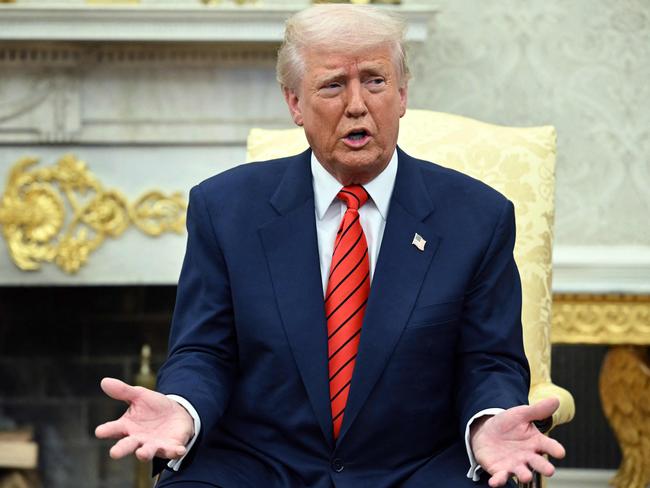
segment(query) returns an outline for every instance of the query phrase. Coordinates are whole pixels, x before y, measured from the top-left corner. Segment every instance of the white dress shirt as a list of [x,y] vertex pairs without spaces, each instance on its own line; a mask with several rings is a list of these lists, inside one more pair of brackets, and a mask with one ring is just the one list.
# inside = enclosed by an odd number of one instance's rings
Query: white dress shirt
[[[336,233],[347,207],[344,202],[336,197],[342,186],[318,161],[312,151],[311,166],[314,197],[317,237],[323,293],[325,295]],[[387,167],[371,181],[363,185],[370,196],[368,200],[359,210],[359,219],[365,235],[368,247],[370,278],[372,280],[386,223],[387,216],[397,173],[398,163],[397,153],[395,150]],[[476,462],[470,446],[469,434],[471,423],[476,419],[485,415],[493,415],[502,411],[502,409],[489,409],[479,412],[470,419],[465,429],[465,440],[470,466],[467,476],[478,482],[481,468]],[[190,413],[194,421],[195,434],[187,445],[188,453],[198,436],[200,428],[200,420],[196,411],[188,401],[176,395],[167,395],[178,402]],[[168,466],[174,470],[178,470],[185,456],[179,459],[170,461]]]
[[[312,171],[318,247],[323,290],[325,294],[336,234],[347,207],[345,203],[336,197],[342,186],[318,161],[312,151],[311,166]],[[394,152],[389,164],[380,174],[371,181],[363,186],[370,196],[366,203],[359,209],[359,219],[365,235],[368,247],[370,278],[371,283],[385,227],[387,215],[397,172],[397,153]]]

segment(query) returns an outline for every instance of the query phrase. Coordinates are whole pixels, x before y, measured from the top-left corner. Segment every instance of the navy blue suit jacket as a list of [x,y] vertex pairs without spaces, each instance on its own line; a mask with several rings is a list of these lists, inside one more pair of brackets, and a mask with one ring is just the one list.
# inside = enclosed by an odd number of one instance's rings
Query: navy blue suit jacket
[[[333,441],[328,385],[326,325],[319,262],[309,150],[297,156],[240,166],[205,181],[191,190],[187,222],[188,241],[171,332],[169,357],[159,373],[158,390],[183,396],[196,408],[202,423],[200,439],[179,473],[165,475],[167,483],[195,480],[216,486],[261,488],[350,487],[392,488],[405,485],[436,455],[461,439],[470,416],[488,407],[506,408],[526,403],[530,374],[522,346],[520,281],[512,253],[515,235],[513,206],[506,198],[481,182],[435,164],[414,159],[398,148],[398,171],[363,326],[358,355],[340,438]],[[416,232],[427,241],[423,252],[411,244]]]

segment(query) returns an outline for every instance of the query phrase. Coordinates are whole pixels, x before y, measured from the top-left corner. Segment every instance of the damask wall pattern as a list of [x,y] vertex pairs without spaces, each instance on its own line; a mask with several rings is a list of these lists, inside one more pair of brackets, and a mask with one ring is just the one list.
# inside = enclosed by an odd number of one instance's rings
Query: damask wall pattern
[[[436,0],[439,12],[431,24],[431,34],[426,43],[410,51],[413,78],[410,88],[410,106],[460,114],[499,124],[524,126],[554,124],[558,131],[556,242],[561,245],[650,245],[650,49],[650,2],[646,0],[534,0]],[[418,5],[427,2],[406,0],[404,4]]]

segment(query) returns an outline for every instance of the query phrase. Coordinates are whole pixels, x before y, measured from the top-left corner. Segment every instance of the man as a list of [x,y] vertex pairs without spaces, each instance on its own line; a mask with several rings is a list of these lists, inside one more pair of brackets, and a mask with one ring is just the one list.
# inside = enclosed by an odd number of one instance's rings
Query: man
[[531,468],[550,476],[554,468],[541,454],[563,457],[563,446],[539,433],[531,422],[549,417],[557,407],[556,399],[526,406],[529,376],[521,338],[519,278],[512,254],[514,242],[514,213],[512,204],[489,187],[456,172],[412,158],[396,147],[399,121],[406,108],[408,74],[402,44],[404,23],[384,11],[358,6],[332,5],[309,8],[289,19],[278,61],[278,77],[294,123],[304,128],[311,149],[294,157],[241,166],[201,183],[191,191],[188,215],[188,242],[171,333],[169,357],[159,374],[158,393],[106,378],[101,384],[106,393],[131,405],[122,418],[97,427],[97,436],[119,438],[110,455],[117,458],[133,453],[142,461],[158,457],[170,460],[158,486],[407,488],[505,485],[513,474],[523,481],[531,480]]

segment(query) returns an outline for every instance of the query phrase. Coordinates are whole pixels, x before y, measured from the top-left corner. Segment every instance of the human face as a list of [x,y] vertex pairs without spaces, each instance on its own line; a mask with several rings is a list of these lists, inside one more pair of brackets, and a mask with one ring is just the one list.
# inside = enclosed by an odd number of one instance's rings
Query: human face
[[366,183],[380,174],[387,165],[396,147],[400,118],[405,114],[407,95],[406,83],[401,87],[389,47],[385,46],[354,54],[334,53],[323,50],[310,50],[304,53],[305,73],[296,89],[284,88],[284,95],[295,123],[304,128],[307,139],[316,157],[329,173],[344,185]]

